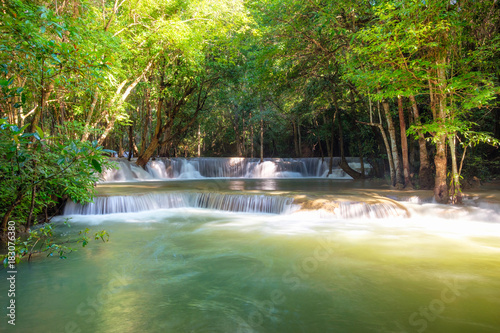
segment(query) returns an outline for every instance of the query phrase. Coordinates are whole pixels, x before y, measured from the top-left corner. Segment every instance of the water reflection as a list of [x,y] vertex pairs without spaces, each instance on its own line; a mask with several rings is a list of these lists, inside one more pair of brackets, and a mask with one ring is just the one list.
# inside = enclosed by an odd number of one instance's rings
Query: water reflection
[[275,180],[269,179],[265,179],[267,180],[263,180],[263,185],[262,183],[261,187],[263,190],[268,190],[272,191],[277,190],[277,184]]
[[246,182],[242,180],[236,180],[229,182],[228,187],[229,190],[238,191],[243,191],[246,189],[245,186]]
[[[157,191],[161,192],[170,191],[199,190],[213,192],[236,191],[291,191],[304,193],[333,194],[350,193],[354,192],[361,193],[366,189],[367,183],[361,181],[357,182],[349,180],[342,180],[323,178],[267,179],[233,179],[224,178],[220,179],[206,179],[188,180],[180,179],[165,181],[131,182],[113,183],[102,183],[98,184],[97,188],[99,195],[123,195],[137,193],[148,193],[152,191]],[[396,193],[402,193],[406,196],[411,195],[411,192],[391,191],[385,181],[371,180],[368,185],[377,192],[382,191],[390,191]],[[432,192],[429,190],[427,196],[432,196]]]

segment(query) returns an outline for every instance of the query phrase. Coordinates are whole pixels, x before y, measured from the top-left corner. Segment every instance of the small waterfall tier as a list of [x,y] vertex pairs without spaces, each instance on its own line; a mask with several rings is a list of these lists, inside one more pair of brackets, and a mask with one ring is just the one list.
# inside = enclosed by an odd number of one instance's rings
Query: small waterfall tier
[[292,198],[280,196],[260,195],[241,195],[210,193],[152,193],[148,194],[133,196],[120,196],[98,197],[94,198],[94,202],[83,205],[70,201],[66,205],[64,211],[64,215],[98,215],[120,213],[132,213],[152,210],[172,208],[200,208],[236,212],[282,214],[292,212],[294,207]]
[[301,208],[303,210],[319,210],[323,218],[346,219],[383,219],[395,217],[400,217],[407,218],[411,215],[408,209],[402,204],[389,199],[382,199],[375,201],[370,200],[366,201],[353,201],[337,200],[313,199],[302,203]]
[[[116,169],[106,169],[101,178],[105,182],[145,180],[180,179],[219,178],[290,178],[313,177],[326,177],[340,179],[352,179],[338,166],[340,158],[334,157],[332,172],[329,176],[329,159],[313,158],[267,158],[261,163],[259,159],[251,158],[161,158],[148,162],[145,170],[126,160],[118,160]],[[361,170],[360,158],[347,158],[349,165],[357,171]],[[367,175],[372,167],[366,162],[364,166]]]
[[409,212],[402,205],[398,205],[391,202],[377,203],[355,202],[341,202],[337,202],[337,208],[332,212],[337,218],[350,219],[356,219],[360,218],[369,219],[382,219],[394,217],[410,217]]

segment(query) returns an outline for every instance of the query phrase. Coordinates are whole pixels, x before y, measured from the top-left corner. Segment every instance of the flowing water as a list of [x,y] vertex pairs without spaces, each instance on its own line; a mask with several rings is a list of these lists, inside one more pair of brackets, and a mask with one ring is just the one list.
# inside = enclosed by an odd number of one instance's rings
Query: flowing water
[[[479,193],[462,208],[432,204],[429,191],[393,192],[384,183],[312,178],[157,180],[148,181],[116,182],[98,185],[100,196],[90,205],[67,204],[65,215],[57,218],[56,230],[61,239],[77,239],[79,230],[89,227],[94,232],[105,228],[111,235],[109,242],[91,241],[87,247],[69,254],[67,259],[38,256],[31,262],[18,265],[16,301],[16,327],[8,327],[5,317],[0,324],[1,331],[25,332],[344,332],[500,332],[500,209],[497,189]],[[5,310],[7,283],[0,280],[0,303]],[[71,217],[71,229],[61,222]]]
[[[313,158],[267,158],[261,163],[259,158],[205,158],[161,158],[148,162],[145,170],[132,163],[122,159],[116,160],[116,167],[105,171],[102,178],[104,182],[118,182],[139,180],[182,179],[221,178],[289,178],[318,177],[327,177],[337,179],[353,179],[338,167],[340,157],[335,157],[332,162],[333,168],[329,175],[329,159]],[[361,171],[360,159],[348,157],[347,160],[352,168]],[[371,164],[364,163],[365,172],[370,172]]]

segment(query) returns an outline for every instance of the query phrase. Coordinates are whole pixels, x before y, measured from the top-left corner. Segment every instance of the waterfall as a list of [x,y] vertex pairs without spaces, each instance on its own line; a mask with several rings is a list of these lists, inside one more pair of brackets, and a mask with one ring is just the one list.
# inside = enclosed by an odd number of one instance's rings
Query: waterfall
[[158,161],[154,160],[156,161],[150,161],[147,165],[146,167],[149,174],[151,174],[153,178],[158,179],[170,178],[166,167],[163,161]]
[[[145,180],[180,179],[217,178],[289,178],[312,177],[327,177],[329,169],[329,160],[318,158],[266,158],[262,164],[258,158],[236,158],[163,158],[149,161],[145,170],[125,160],[119,160],[117,169],[104,170],[101,179],[106,182]],[[328,178],[343,179],[352,179],[343,170],[338,167],[339,157],[334,157],[332,173]],[[359,171],[360,165],[358,158],[346,158],[351,167]],[[365,166],[366,172],[370,171],[371,167],[367,162]]]
[[106,182],[121,181],[126,181],[146,179],[143,173],[139,173],[136,165],[132,165],[126,160],[120,160],[116,169],[106,169],[101,175],[101,179]]
[[135,179],[142,180],[152,179],[154,178],[152,175],[142,168],[136,165],[131,165],[131,170],[135,176]]
[[160,194],[150,193],[145,195],[133,196],[120,196],[98,197],[94,198],[94,202],[82,205],[69,200],[64,209],[64,215],[98,215],[118,213],[129,213],[168,208],[172,208],[189,207],[189,196],[186,194]]
[[203,178],[199,170],[199,164],[195,162],[193,163],[186,160],[182,160],[181,169],[179,176],[176,178],[187,179],[192,179]]
[[[93,202],[82,205],[71,201],[67,202],[64,211],[64,215],[100,215],[120,213],[133,213],[160,209],[179,208],[200,208],[224,211],[254,213],[284,214],[294,212],[299,206],[293,204],[294,199],[289,197],[268,195],[243,195],[215,193],[197,193],[188,192],[184,193],[151,193],[139,195],[96,197]],[[323,217],[341,219],[356,219],[360,218],[377,219],[392,217],[410,217],[408,212],[403,206],[391,201],[374,203],[364,202],[336,201],[328,201],[319,206],[314,207],[314,209],[321,209]]]
[[191,207],[236,212],[259,213],[282,214],[291,212],[294,207],[292,198],[280,196],[256,195],[241,195],[210,193],[151,193],[147,194],[134,196],[121,196],[99,197],[94,198],[94,202],[83,205],[70,201],[66,205],[64,211],[64,215],[98,215],[120,213],[131,213],[159,209]]
[[336,203],[338,207],[333,211],[333,215],[337,218],[348,219],[360,218],[371,219],[375,218],[380,219],[392,217],[410,217],[409,213],[404,207],[391,202],[377,203],[355,202],[344,202],[340,201]]
[[254,195],[230,195],[210,193],[197,194],[195,201],[195,207],[200,208],[204,208],[227,211],[238,212],[264,213],[281,214],[291,212],[292,208],[293,198],[278,196]]

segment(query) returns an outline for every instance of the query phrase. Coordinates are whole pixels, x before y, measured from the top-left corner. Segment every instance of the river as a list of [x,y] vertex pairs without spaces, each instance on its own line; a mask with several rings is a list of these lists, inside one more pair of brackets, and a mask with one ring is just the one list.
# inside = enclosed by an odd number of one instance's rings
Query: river
[[[313,177],[295,174],[291,177],[242,177],[207,178],[201,174],[195,179],[151,177],[147,179],[125,178],[98,184],[99,197],[94,204],[85,206],[67,205],[65,215],[55,218],[56,232],[62,240],[76,238],[81,229],[108,230],[110,242],[92,240],[85,249],[79,248],[65,259],[38,256],[30,263],[18,265],[16,303],[16,326],[8,329],[16,332],[333,332],[500,332],[500,210],[497,188],[475,192],[461,208],[432,203],[431,193],[424,191],[393,191],[381,181],[354,182],[350,180]],[[4,292],[0,297],[2,307],[8,303]],[[0,281],[0,290],[7,290],[7,281]],[[71,229],[62,222],[70,217]],[[0,327],[8,327],[5,318]]]

